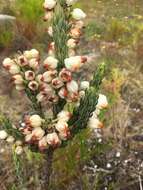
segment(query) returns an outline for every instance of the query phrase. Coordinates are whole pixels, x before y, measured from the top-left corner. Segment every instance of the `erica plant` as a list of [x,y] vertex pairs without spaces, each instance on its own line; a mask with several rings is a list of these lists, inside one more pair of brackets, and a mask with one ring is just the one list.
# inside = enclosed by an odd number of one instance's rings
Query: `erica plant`
[[[73,136],[80,132],[84,128],[88,127],[94,131],[101,130],[103,124],[99,121],[98,116],[100,114],[100,110],[109,106],[105,95],[99,94],[100,85],[105,74],[105,64],[101,63],[94,74],[91,81],[79,81],[78,74],[83,65],[88,64],[88,56],[80,55],[76,55],[76,48],[81,36],[83,32],[84,23],[83,21],[86,15],[81,9],[77,8],[73,9],[72,5],[77,1],[75,0],[46,0],[43,4],[45,12],[44,21],[48,21],[49,26],[46,30],[53,41],[48,45],[48,56],[43,60],[38,50],[32,49],[17,53],[15,57],[11,58],[5,58],[3,62],[3,67],[11,74],[13,83],[14,83],[16,90],[24,92],[31,102],[31,110],[22,115],[22,119],[17,123],[15,129],[7,118],[3,117],[1,119],[4,129],[0,131],[0,139],[5,140],[10,143],[15,143],[15,153],[19,155],[25,151],[24,147],[27,147],[33,151],[40,152],[45,155],[49,165],[47,166],[46,170],[51,167],[53,151],[57,148],[67,144],[68,140],[72,140]],[[47,178],[49,179],[49,174],[47,171]]]

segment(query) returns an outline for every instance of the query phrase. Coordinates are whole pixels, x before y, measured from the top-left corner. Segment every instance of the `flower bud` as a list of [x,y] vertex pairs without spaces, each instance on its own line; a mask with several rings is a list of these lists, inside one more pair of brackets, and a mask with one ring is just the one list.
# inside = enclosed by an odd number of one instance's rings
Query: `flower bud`
[[36,128],[41,126],[42,124],[43,119],[38,115],[32,115],[31,117],[30,115],[29,121],[28,121],[31,126],[32,127]]
[[53,146],[54,147],[55,147],[61,144],[61,142],[57,134],[58,133],[53,132],[53,133],[48,134],[46,138],[47,138],[47,142],[48,144]]
[[43,76],[44,75],[40,74],[36,76],[36,81],[40,84],[44,83],[43,82]]
[[99,128],[100,129],[104,127],[102,122],[100,122],[97,118],[93,117],[92,116],[89,120],[88,124],[91,129],[98,129]]
[[48,101],[53,103],[57,103],[59,99],[59,97],[55,94],[50,95],[52,96],[48,96]]
[[23,55],[22,55],[18,57],[18,63],[20,66],[24,66],[28,65],[28,61],[26,57]]
[[33,58],[29,60],[29,65],[32,69],[37,70],[39,67],[39,61],[37,59]]
[[22,84],[16,84],[15,86],[16,90],[21,91],[23,91],[25,88],[26,87]]
[[65,61],[65,64],[66,68],[74,72],[75,71],[77,71],[87,60],[87,58],[83,56],[72,56],[74,57],[67,58],[63,61]]
[[41,152],[42,151],[44,150],[47,149],[48,145],[47,143],[47,139],[45,135],[40,141],[39,140],[38,146]]
[[23,149],[22,146],[18,146],[15,148],[15,152],[17,155],[21,155],[23,153]]
[[63,88],[60,89],[58,93],[58,95],[61,97],[59,98],[65,99],[67,97],[68,93],[67,89],[63,87]]
[[70,135],[70,131],[68,127],[68,124],[67,123],[63,121],[59,121],[55,126],[56,129],[59,133],[59,135],[62,140],[66,140],[69,136]]
[[39,140],[44,136],[45,132],[41,127],[36,127],[32,132],[32,140]]
[[25,142],[27,143],[31,143],[32,141],[32,133],[28,134],[25,136]]
[[67,46],[70,48],[75,48],[78,42],[77,40],[71,38],[71,40],[70,38],[67,42]]
[[58,71],[54,70],[52,71],[48,71],[44,73],[43,74],[43,81],[49,83],[50,83],[55,76],[56,76],[57,72]]
[[43,20],[46,21],[51,20],[53,16],[53,12],[51,11],[49,11],[45,13]]
[[79,93],[79,97],[82,98],[86,97],[85,96],[85,91],[83,90],[82,89]]
[[23,81],[23,77],[19,74],[15,75],[12,77],[12,79],[14,82],[14,84],[18,85],[22,85],[24,80]]
[[10,74],[15,75],[13,74],[18,74],[20,71],[20,69],[18,65],[14,64],[10,66],[9,69],[8,69]]
[[51,56],[50,56],[46,58],[44,62],[44,68],[49,70],[53,70],[57,68],[58,62],[59,61],[55,58]]
[[72,13],[72,17],[76,20],[81,20],[85,18],[86,16],[86,15],[81,9],[77,8],[75,9],[74,9]]
[[46,83],[42,83],[40,86],[40,91],[47,94],[52,95],[54,93],[53,89],[50,85]]
[[33,59],[37,59],[38,61],[39,57],[39,51],[35,49],[30,49],[32,50],[28,50],[24,52],[24,55],[28,60]]
[[64,68],[60,71],[59,75],[60,79],[64,82],[68,82],[72,80],[72,75],[70,71],[65,68]]
[[57,122],[55,126],[56,129],[59,133],[62,132],[60,133],[65,132],[69,130],[68,128],[68,124],[62,120],[61,120]]
[[5,58],[2,63],[4,68],[10,70],[8,69],[12,66],[10,65],[15,65],[15,63],[12,59],[8,58]]
[[33,91],[36,91],[38,88],[39,84],[35,81],[30,81],[28,85],[29,89]]
[[33,71],[29,70],[25,72],[25,79],[29,81],[34,80],[35,76],[35,73]]
[[50,37],[53,37],[53,29],[51,25],[50,28],[49,26],[47,31]]
[[72,80],[73,81],[68,82],[66,85],[68,91],[72,93],[77,93],[78,91],[78,85],[76,81]]
[[45,1],[43,5],[43,6],[46,10],[50,10],[54,8],[56,4],[56,1],[54,0],[45,0]]
[[76,20],[74,27],[80,29],[82,29],[84,26],[84,22],[81,20],[77,21]]
[[37,94],[36,98],[37,100],[37,102],[41,102],[46,101],[47,97],[47,94],[43,92],[39,92],[41,93]]
[[64,84],[59,78],[55,78],[52,80],[52,84],[53,88],[57,89],[61,88]]
[[72,93],[74,92],[70,92],[67,97],[67,102],[71,102],[70,103],[78,101],[79,97],[79,93],[78,92]]
[[78,28],[72,28],[70,31],[70,33],[71,37],[75,38],[79,38],[81,35],[81,30]]
[[89,85],[90,85],[88,81],[82,81],[80,85],[80,90],[84,90],[89,89]]
[[7,132],[5,130],[1,130],[0,133],[0,140],[5,140],[8,136]]
[[71,113],[67,111],[63,110],[62,111],[58,113],[57,118],[60,122],[61,121],[68,122],[71,117]]
[[23,144],[21,140],[17,140],[15,143],[16,146],[22,146],[22,144]]
[[103,109],[108,107],[108,102],[106,96],[102,94],[99,94],[98,102],[96,107],[99,109]]
[[10,136],[5,140],[9,143],[13,143],[15,140],[16,139],[12,136]]

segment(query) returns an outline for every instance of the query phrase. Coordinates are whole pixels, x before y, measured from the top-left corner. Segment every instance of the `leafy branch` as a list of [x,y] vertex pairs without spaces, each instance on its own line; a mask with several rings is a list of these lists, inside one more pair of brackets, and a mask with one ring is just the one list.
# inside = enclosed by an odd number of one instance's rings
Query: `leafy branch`
[[10,120],[4,116],[0,116],[0,123],[5,131],[10,135],[13,136],[17,141],[18,139],[21,140],[24,138],[24,135],[19,131],[15,128],[13,126]]
[[79,107],[74,109],[72,118],[70,119],[69,124],[69,125],[73,127],[71,129],[73,133],[76,133],[80,131],[80,129],[84,128],[87,124],[89,119],[92,115],[92,114],[96,107],[98,100],[99,94],[98,96],[99,88],[105,75],[105,63],[102,63],[98,68],[96,72],[93,77],[93,80],[91,81],[91,85],[89,89],[86,92],[85,97],[81,99]]

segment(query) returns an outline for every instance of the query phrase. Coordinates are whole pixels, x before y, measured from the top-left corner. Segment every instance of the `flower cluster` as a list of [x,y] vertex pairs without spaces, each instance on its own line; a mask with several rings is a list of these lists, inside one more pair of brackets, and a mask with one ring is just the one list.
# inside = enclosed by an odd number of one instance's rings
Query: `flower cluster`
[[[64,31],[68,37],[65,45],[68,50],[68,56],[65,54],[61,55],[64,56],[62,67],[59,67],[61,61],[57,55],[58,48],[55,46],[57,45],[53,37],[53,32],[55,32],[53,26],[49,26],[48,33],[54,41],[50,43],[48,50],[48,56],[44,60],[40,57],[40,53],[35,49],[27,50],[22,53],[17,54],[14,58],[5,58],[3,62],[4,67],[12,76],[12,80],[15,85],[16,89],[20,91],[25,91],[28,98],[41,108],[42,104],[45,105],[49,104],[54,107],[60,104],[61,100],[65,102],[65,105],[71,103],[76,102],[76,106],[80,104],[80,100],[84,98],[89,88],[90,90],[90,82],[86,81],[80,81],[75,77],[75,73],[79,71],[82,66],[87,62],[88,58],[85,56],[76,55],[75,52],[76,45],[78,44],[82,31],[84,24],[83,19],[87,16],[81,9],[77,8],[73,9],[68,9],[78,0],[65,0],[64,5],[59,3],[61,1],[53,0],[45,0],[43,5],[45,12],[44,21],[51,20],[55,12],[56,6],[63,6],[63,13],[65,10],[65,6],[67,11],[71,11],[70,16],[66,22],[70,22],[70,26],[68,31]],[[68,140],[71,136],[71,132],[70,128],[69,121],[73,113],[70,112],[64,107],[55,114],[53,112],[53,117],[47,122],[45,115],[38,112],[37,107],[34,107],[35,114],[25,114],[22,120],[16,129],[24,136],[24,140],[23,144],[33,145],[37,147],[41,151],[45,151],[51,146],[55,148],[61,145],[62,141]],[[89,126],[92,128],[102,128],[102,123],[98,120],[97,116],[102,108],[106,108],[108,103],[105,96],[100,94],[99,97],[97,106],[95,111],[89,121]],[[7,133],[4,131],[0,131],[0,139],[7,140]],[[22,145],[17,145],[16,150],[17,154],[22,153]],[[34,97],[34,99],[30,97]]]
[[92,116],[89,120],[88,125],[90,129],[94,131],[97,137],[98,138],[102,137],[101,136],[102,129],[104,126],[102,122],[100,121],[98,117],[101,111],[102,110],[107,108],[108,106],[108,102],[106,96],[102,94],[99,94],[98,102],[96,106],[96,108],[92,115]]

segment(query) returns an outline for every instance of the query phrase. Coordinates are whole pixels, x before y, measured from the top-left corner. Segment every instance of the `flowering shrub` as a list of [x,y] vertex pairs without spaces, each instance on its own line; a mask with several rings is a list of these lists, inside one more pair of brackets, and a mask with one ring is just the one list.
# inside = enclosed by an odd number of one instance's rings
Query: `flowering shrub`
[[[45,154],[50,149],[54,150],[56,148],[65,145],[68,140],[71,140],[74,135],[87,126],[91,129],[97,131],[102,129],[103,125],[98,118],[100,111],[108,106],[107,97],[99,93],[99,88],[105,73],[105,63],[100,64],[91,81],[80,81],[77,76],[79,71],[88,61],[88,56],[76,55],[76,47],[83,32],[84,23],[83,19],[87,16],[81,9],[77,8],[73,9],[72,5],[77,1],[75,0],[46,0],[43,4],[44,10],[45,10],[44,21],[48,21],[49,25],[47,31],[53,42],[50,43],[48,47],[48,56],[43,61],[40,56],[40,52],[35,49],[27,50],[23,52],[19,52],[14,58],[5,58],[3,62],[3,66],[12,76],[12,80],[15,86],[16,90],[24,92],[31,102],[32,107],[32,111],[24,114],[18,124],[14,127],[8,119],[2,118],[3,125],[4,129],[0,131],[0,139],[5,140],[9,143],[15,143],[15,151],[19,156],[23,151],[24,145],[35,151],[39,151]],[[48,115],[46,113],[46,107],[50,107],[50,111]]]

